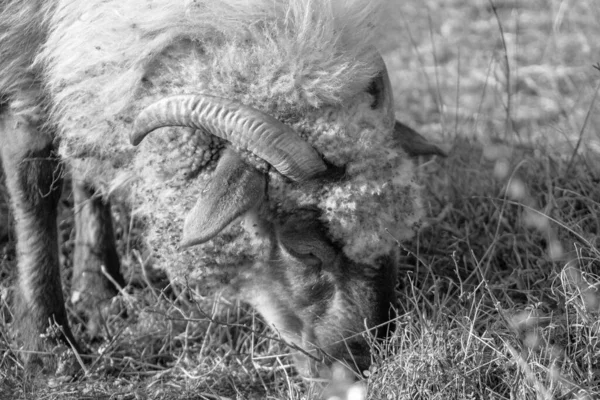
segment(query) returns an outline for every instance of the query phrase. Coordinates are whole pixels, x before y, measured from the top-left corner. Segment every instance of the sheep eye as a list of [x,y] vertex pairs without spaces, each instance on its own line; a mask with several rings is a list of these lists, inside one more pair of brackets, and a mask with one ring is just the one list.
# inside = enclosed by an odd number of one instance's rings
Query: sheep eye
[[285,252],[307,265],[318,268],[324,265],[329,265],[335,261],[337,253],[333,245],[329,240],[324,232],[327,232],[317,218],[300,220],[297,218],[291,217],[286,223],[279,234],[279,240],[282,247]]
[[282,243],[285,248],[290,255],[299,260],[304,264],[313,268],[321,268],[323,264],[323,260],[319,257],[319,253],[318,249],[314,248],[313,249],[307,248],[299,248],[302,246],[294,246],[293,243]]

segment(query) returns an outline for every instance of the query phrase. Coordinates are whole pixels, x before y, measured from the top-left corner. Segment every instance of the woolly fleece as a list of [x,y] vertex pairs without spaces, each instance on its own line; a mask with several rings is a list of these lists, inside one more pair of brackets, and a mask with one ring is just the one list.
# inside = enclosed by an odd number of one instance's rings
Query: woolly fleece
[[[177,249],[185,216],[193,206],[226,143],[201,131],[169,127],[151,134],[137,149],[127,142],[133,119],[142,108],[167,95],[204,93],[237,100],[261,110],[288,124],[333,164],[347,167],[346,179],[309,190],[293,185],[274,172],[269,172],[269,206],[273,212],[287,212],[302,207],[318,206],[333,238],[342,244],[345,253],[357,262],[373,265],[376,259],[393,251],[398,241],[412,236],[412,225],[420,219],[419,189],[414,180],[412,164],[402,150],[390,147],[393,123],[383,111],[371,108],[374,100],[366,88],[381,68],[375,46],[385,12],[384,3],[364,0],[241,0],[203,1],[141,0],[133,1],[111,0],[58,1],[48,23],[52,27],[37,62],[43,68],[52,103],[51,114],[60,132],[62,156],[76,161],[85,175],[108,191],[121,194],[131,202],[137,216],[146,222],[148,245],[160,265],[177,275],[191,273],[195,278],[210,273],[198,266],[239,266],[264,257],[268,251],[249,237],[236,221],[209,243],[183,252]],[[253,156],[245,155],[248,161],[264,171],[267,167]]]

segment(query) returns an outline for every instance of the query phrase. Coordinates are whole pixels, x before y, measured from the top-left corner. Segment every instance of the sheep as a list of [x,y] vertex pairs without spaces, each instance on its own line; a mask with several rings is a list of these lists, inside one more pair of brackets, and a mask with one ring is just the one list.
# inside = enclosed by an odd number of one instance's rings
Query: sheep
[[226,282],[239,297],[251,304],[286,341],[304,350],[296,359],[297,370],[304,375],[318,375],[319,365],[311,355],[323,355],[325,364],[341,359],[360,372],[370,365],[369,347],[361,332],[367,327],[383,338],[393,325],[398,241],[410,238],[423,213],[412,161],[407,154],[440,154],[440,150],[394,119],[393,97],[385,65],[375,46],[386,5],[373,0],[257,0],[133,1],[7,0],[0,5],[0,50],[7,56],[0,59],[0,152],[16,221],[19,279],[17,294],[19,331],[28,350],[47,345],[39,336],[52,320],[63,328],[61,340],[76,343],[68,327],[60,285],[56,231],[56,205],[65,164],[73,172],[75,199],[82,212],[77,214],[76,279],[82,279],[72,298],[76,299],[98,286],[101,299],[113,289],[98,272],[101,265],[110,266],[110,273],[121,283],[109,214],[109,196],[127,203],[144,224],[146,245],[158,267],[166,270],[173,281],[186,278],[210,284]]

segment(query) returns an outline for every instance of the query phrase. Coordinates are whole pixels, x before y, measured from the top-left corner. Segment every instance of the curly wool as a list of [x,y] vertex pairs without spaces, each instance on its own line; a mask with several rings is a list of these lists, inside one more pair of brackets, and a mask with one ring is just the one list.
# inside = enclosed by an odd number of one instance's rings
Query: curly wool
[[[412,164],[401,149],[391,148],[393,123],[383,111],[370,108],[374,100],[366,89],[381,67],[374,44],[379,35],[384,9],[382,2],[366,0],[324,0],[182,1],[160,0],[143,1],[92,0],[84,2],[60,0],[48,22],[52,28],[38,61],[45,67],[47,86],[52,98],[52,116],[60,131],[62,156],[85,161],[79,168],[108,192],[126,180],[118,189],[131,202],[138,218],[146,221],[148,245],[161,265],[177,274],[203,275],[197,266],[239,266],[265,257],[268,249],[245,234],[237,221],[205,245],[182,252],[178,248],[184,218],[196,201],[225,143],[202,132],[179,128],[157,130],[136,150],[127,143],[127,134],[137,113],[151,102],[172,94],[203,93],[234,99],[263,111],[288,124],[330,162],[347,168],[345,181],[329,183],[307,194],[273,172],[269,172],[269,207],[285,211],[310,206],[319,207],[332,237],[344,246],[345,253],[356,262],[371,264],[379,257],[389,253],[399,241],[412,235],[412,226],[421,216],[418,185],[413,180]],[[247,156],[247,160],[261,170],[267,170],[263,162]]]
[[67,142],[63,152],[65,156],[95,156],[114,157],[117,152],[126,153],[130,146],[124,140],[132,119],[139,110],[157,98],[168,94],[205,92],[237,99],[266,111],[302,111],[328,104],[338,104],[364,87],[377,72],[377,66],[372,62],[375,52],[374,44],[383,12],[382,3],[375,1],[310,0],[196,1],[155,0],[142,2],[93,0],[83,2],[59,0],[51,19],[51,31],[40,58],[48,74],[48,84],[52,94],[54,115]]
[[[393,251],[398,242],[410,238],[413,234],[412,226],[422,218],[423,213],[420,201],[420,188],[414,179],[412,162],[401,149],[390,148],[392,132],[382,113],[371,109],[371,96],[363,92],[345,107],[324,108],[286,122],[328,159],[338,165],[346,166],[345,180],[332,182],[310,190],[290,182],[274,171],[269,174],[268,197],[272,215],[285,214],[301,209],[316,207],[322,211],[322,219],[334,240],[342,244],[344,253],[356,262],[374,266],[377,259]],[[139,165],[140,177],[138,211],[143,215],[152,215],[148,222],[150,229],[149,243],[164,265],[170,265],[170,273],[200,278],[215,270],[195,269],[199,265],[207,267],[234,268],[268,257],[269,249],[267,245],[246,235],[240,223],[234,223],[216,238],[196,248],[179,253],[177,247],[184,218],[195,203],[206,180],[212,179],[210,167],[195,180],[188,180],[182,173],[164,174],[163,170],[171,167],[164,154],[164,136],[156,135],[140,148]]]

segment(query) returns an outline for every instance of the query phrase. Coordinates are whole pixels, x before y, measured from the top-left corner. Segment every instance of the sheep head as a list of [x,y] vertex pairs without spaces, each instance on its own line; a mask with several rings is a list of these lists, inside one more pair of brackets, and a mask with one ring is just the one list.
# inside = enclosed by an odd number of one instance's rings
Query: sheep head
[[[394,135],[393,99],[384,65],[374,46],[380,37],[379,22],[385,12],[381,2],[369,0],[346,1],[266,0],[238,1],[222,0],[127,2],[112,0],[92,0],[84,2],[58,2],[48,21],[51,27],[39,61],[44,68],[53,119],[60,136],[60,153],[66,158],[89,160],[86,173],[109,192],[124,196],[145,228],[143,239],[156,267],[167,270],[171,278],[185,277],[219,289],[225,279],[235,285],[289,341],[306,348],[323,348],[339,356],[338,342],[363,329],[365,318],[371,328],[386,319],[393,292],[394,259],[398,241],[409,238],[423,213],[412,163],[402,147],[418,152],[424,149],[411,133]],[[135,150],[125,138],[133,126]],[[182,250],[181,245],[198,245]]]
[[[277,176],[288,182],[283,192],[304,191],[309,196],[319,191],[320,186],[344,180],[343,168],[335,168],[324,161],[318,153],[289,126],[264,113],[235,101],[207,95],[180,95],[159,100],[142,110],[136,119],[130,141],[137,146],[153,130],[168,126],[181,126],[201,130],[226,140],[229,144],[220,157],[209,181],[204,183],[195,205],[186,216],[181,241],[182,248],[210,242],[236,220],[240,220],[241,233],[232,241],[240,241],[239,236],[246,236],[259,249],[249,268],[241,269],[232,283],[239,295],[256,308],[287,342],[296,346],[296,366],[305,375],[318,375],[319,361],[341,360],[360,372],[370,364],[369,347],[364,337],[365,329],[371,329],[376,336],[384,336],[390,329],[396,272],[395,251],[380,255],[370,264],[353,260],[344,253],[344,244],[332,236],[319,207],[297,204],[279,209],[276,203],[282,196],[270,190],[270,185],[278,185]],[[380,61],[382,68],[367,90],[372,96],[370,109],[393,122],[393,98],[385,65]],[[436,153],[418,133],[407,128],[409,134],[396,135],[397,144],[406,148],[414,154]],[[240,156],[238,151],[246,151],[263,160],[272,168],[272,172],[261,171]],[[396,131],[402,125],[395,121]]]

